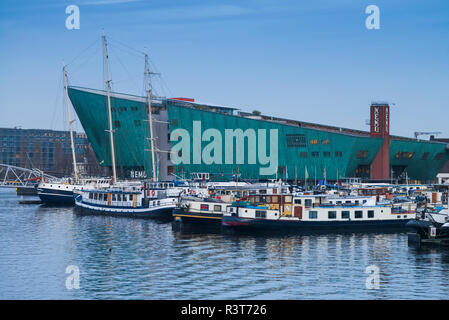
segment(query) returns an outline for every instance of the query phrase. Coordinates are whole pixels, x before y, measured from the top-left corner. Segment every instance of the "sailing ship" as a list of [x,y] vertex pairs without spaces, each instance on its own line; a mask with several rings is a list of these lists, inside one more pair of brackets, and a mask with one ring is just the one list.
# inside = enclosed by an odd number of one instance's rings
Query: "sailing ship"
[[77,189],[92,189],[110,186],[110,178],[80,178],[78,173],[77,166],[74,142],[72,126],[73,120],[71,120],[70,107],[68,92],[68,85],[66,67],[63,65],[63,72],[65,88],[68,122],[70,135],[73,166],[73,173],[74,177],[66,178],[55,180],[41,179],[41,180],[37,187],[37,193],[42,203],[49,205],[74,205],[75,203],[74,197]]
[[108,59],[106,37],[104,34],[103,37],[104,66],[105,71],[109,127],[109,136],[111,149],[112,169],[113,173],[111,186],[103,189],[81,189],[75,199],[75,203],[76,207],[80,213],[86,213],[114,215],[126,215],[136,217],[171,218],[172,211],[176,206],[179,194],[184,191],[185,187],[174,188],[173,183],[158,183],[155,164],[155,152],[152,121],[151,92],[149,78],[150,73],[148,59],[148,55],[145,53],[145,73],[146,77],[148,113],[149,120],[151,148],[152,170],[153,175],[151,181],[121,182],[117,182],[115,155],[111,110],[110,87],[110,82],[108,74]]

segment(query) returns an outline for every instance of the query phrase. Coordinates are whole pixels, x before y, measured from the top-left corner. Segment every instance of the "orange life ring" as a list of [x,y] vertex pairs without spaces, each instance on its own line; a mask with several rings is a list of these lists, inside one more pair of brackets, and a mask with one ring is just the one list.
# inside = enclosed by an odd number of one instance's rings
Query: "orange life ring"
[[155,196],[155,190],[152,190],[151,192],[152,196]]

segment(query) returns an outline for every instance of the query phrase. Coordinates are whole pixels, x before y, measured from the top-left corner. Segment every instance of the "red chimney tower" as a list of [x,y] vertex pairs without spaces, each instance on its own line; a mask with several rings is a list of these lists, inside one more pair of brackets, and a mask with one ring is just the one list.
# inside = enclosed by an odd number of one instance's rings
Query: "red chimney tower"
[[371,136],[381,138],[383,139],[383,143],[371,165],[371,179],[376,180],[388,180],[390,177],[390,153],[389,155],[390,136],[389,132],[390,128],[390,108],[388,103],[384,102],[374,102],[371,104],[370,131]]

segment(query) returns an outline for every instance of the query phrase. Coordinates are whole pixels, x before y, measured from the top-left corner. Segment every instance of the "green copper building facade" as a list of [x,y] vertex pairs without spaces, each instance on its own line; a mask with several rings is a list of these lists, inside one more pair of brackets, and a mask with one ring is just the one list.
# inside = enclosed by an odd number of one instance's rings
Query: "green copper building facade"
[[[374,160],[378,157],[385,138],[362,131],[239,112],[234,108],[207,105],[173,99],[153,99],[154,136],[157,152],[158,176],[162,179],[171,179],[176,176],[188,178],[191,172],[209,172],[213,176],[230,176],[238,172],[243,179],[271,179],[276,177],[293,180],[315,179],[332,181],[346,177],[357,177],[370,178]],[[127,177],[146,170],[147,177],[151,175],[148,112],[146,98],[113,93],[111,99],[116,158],[119,173]],[[446,143],[416,140],[408,138],[388,136],[390,170],[393,177],[407,175],[410,179],[425,182],[435,180],[437,174],[449,159],[449,152]],[[101,166],[111,166],[110,145],[108,141],[107,100],[103,91],[73,87],[69,87],[69,96]]]

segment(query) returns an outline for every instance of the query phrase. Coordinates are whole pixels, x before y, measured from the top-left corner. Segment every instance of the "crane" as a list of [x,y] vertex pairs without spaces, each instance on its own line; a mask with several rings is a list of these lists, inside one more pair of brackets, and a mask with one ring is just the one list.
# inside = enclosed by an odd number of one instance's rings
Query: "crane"
[[442,133],[440,132],[414,132],[415,139],[418,139],[418,136],[423,135],[437,135]]

